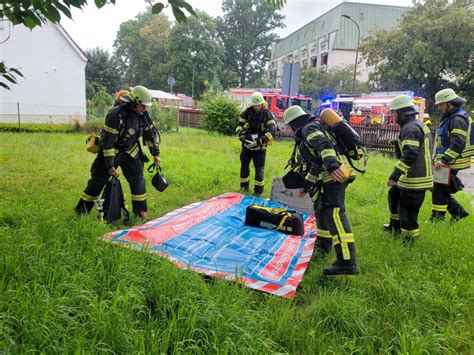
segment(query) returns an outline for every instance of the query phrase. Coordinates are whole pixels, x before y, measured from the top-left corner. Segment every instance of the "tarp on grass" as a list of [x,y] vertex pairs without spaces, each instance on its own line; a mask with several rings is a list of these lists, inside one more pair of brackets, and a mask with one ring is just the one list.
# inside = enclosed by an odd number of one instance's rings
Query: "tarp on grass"
[[229,193],[178,209],[143,225],[106,234],[102,238],[120,244],[141,248],[145,247],[151,252],[167,258],[181,268],[190,269],[209,276],[235,280],[251,288],[288,298],[294,298],[297,287],[301,281],[313,252],[316,235],[316,229],[313,216],[303,214],[305,225],[305,236],[288,235],[283,233],[244,225],[246,208],[255,203],[273,208],[287,207],[279,203],[270,200],[242,195],[237,193]]

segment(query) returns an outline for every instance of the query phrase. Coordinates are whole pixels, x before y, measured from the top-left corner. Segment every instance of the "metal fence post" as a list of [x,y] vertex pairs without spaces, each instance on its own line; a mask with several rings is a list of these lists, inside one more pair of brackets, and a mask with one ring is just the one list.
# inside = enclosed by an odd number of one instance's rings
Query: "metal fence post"
[[17,111],[18,123],[18,127],[20,131],[21,129],[20,114],[20,109],[19,102],[17,102]]

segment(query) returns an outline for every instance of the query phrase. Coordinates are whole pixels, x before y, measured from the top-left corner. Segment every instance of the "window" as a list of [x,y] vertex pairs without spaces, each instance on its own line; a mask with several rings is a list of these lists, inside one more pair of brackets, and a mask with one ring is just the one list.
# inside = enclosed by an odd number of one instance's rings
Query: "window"
[[286,100],[283,98],[278,98],[277,101],[277,105],[278,109],[283,110],[287,108]]
[[321,65],[327,65],[328,63],[328,54],[326,53],[324,54],[322,54],[321,57]]
[[311,67],[315,67],[313,68],[317,67],[317,57],[312,57],[311,60]]
[[266,100],[268,104],[268,107],[271,108],[272,104],[272,97],[266,97]]

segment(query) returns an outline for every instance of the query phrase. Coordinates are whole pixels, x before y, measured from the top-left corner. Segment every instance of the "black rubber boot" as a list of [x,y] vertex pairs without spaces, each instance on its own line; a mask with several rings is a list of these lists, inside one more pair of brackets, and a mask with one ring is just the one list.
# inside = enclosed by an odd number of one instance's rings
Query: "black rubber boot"
[[331,266],[323,270],[323,274],[328,276],[345,275],[353,275],[358,274],[358,270],[356,264],[356,260],[355,243],[347,243],[349,248],[350,256],[350,260],[344,260],[342,251],[341,244],[335,245],[335,248],[337,260],[333,262]]
[[399,234],[401,233],[400,222],[399,220],[395,220],[391,219],[389,224],[383,224],[382,229],[383,231],[390,232],[394,234]]
[[432,211],[432,214],[429,220],[431,221],[429,222],[439,222],[444,220],[446,212],[434,211]]
[[75,208],[75,210],[76,214],[80,215],[82,214],[89,213],[92,209],[94,206],[94,202],[90,201],[86,201],[81,198],[78,202]]
[[469,213],[467,211],[463,210],[464,211],[461,211],[456,214],[452,215],[450,222],[453,223],[454,223],[460,220],[461,219],[465,218],[469,216]]

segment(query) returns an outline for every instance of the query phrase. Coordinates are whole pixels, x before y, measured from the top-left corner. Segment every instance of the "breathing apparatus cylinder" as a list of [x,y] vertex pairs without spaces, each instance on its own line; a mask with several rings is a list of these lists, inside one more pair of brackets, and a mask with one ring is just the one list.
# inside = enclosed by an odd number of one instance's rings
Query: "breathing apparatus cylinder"
[[333,133],[337,140],[339,140],[342,146],[340,148],[347,151],[343,153],[347,153],[351,159],[357,160],[361,159],[364,153],[361,148],[362,147],[362,143],[358,134],[333,110],[328,108],[322,111],[320,115],[320,120],[328,126],[329,126],[332,133]]

